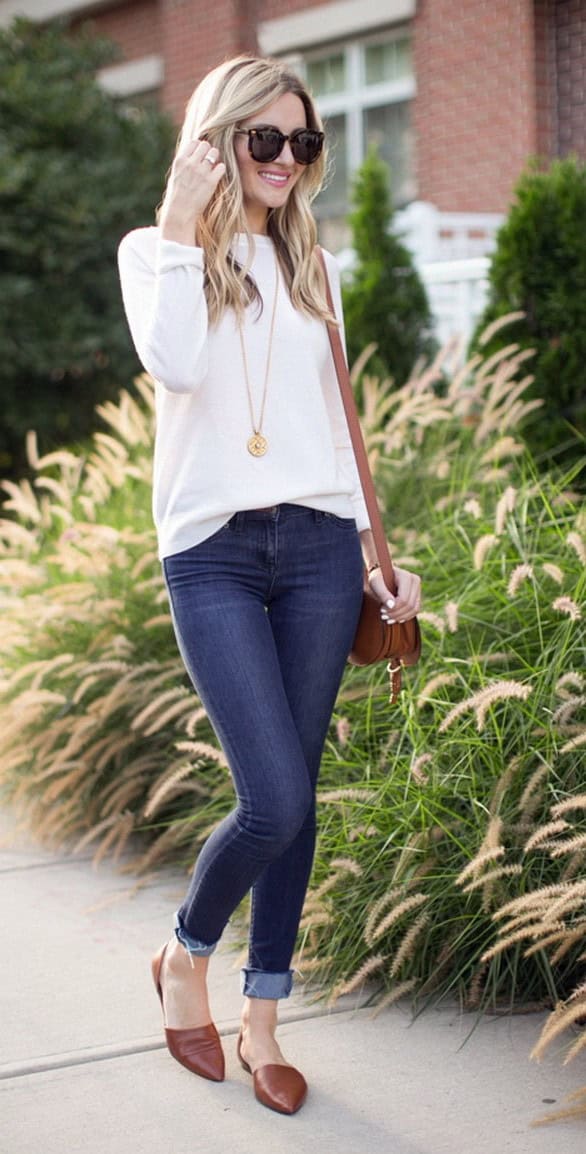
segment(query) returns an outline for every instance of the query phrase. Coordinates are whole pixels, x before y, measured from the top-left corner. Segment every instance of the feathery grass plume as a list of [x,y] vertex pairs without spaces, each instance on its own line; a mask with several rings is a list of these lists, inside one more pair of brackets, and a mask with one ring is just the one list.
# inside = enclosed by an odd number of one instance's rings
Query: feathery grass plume
[[569,1106],[564,1109],[551,1112],[531,1122],[532,1127],[547,1125],[557,1121],[569,1120],[586,1116],[586,1086],[580,1090],[566,1096],[565,1102],[577,1102],[578,1104],[574,1106]]
[[228,762],[222,749],[207,742],[191,740],[175,742],[175,748],[180,752],[186,752],[195,755],[199,758],[211,759],[224,768],[228,768]]
[[586,730],[564,744],[559,750],[560,754],[563,754],[571,752],[580,747],[586,744]]
[[529,838],[525,843],[523,847],[523,852],[527,853],[537,848],[542,848],[551,838],[554,835],[570,828],[569,823],[562,819],[558,819],[549,822],[537,829]]
[[559,585],[563,585],[564,579],[564,574],[561,568],[556,564],[548,562],[544,562],[542,565],[542,571]]
[[347,857],[333,858],[330,864],[331,868],[336,869],[341,872],[346,872],[351,873],[355,876],[360,877],[364,873],[362,866],[354,859]]
[[[317,888],[312,891],[315,899],[319,901],[327,894],[331,892],[339,883],[341,878],[347,871],[341,870],[336,870],[328,876]],[[328,919],[332,916],[328,913]]]
[[190,715],[192,711],[192,700],[178,700],[166,709],[145,728],[143,730],[144,736],[149,737],[163,730],[172,722],[179,722],[181,718],[186,715]]
[[525,940],[537,937],[541,932],[540,927],[535,925],[526,925],[510,933],[502,932],[503,936],[488,949],[483,952],[480,961],[487,962],[503,953],[513,945],[515,945]]
[[440,733],[444,732],[465,712],[470,709],[475,711],[478,731],[482,732],[485,724],[487,712],[492,705],[499,701],[514,699],[526,701],[531,692],[531,687],[512,680],[505,680],[492,683],[455,705],[441,722],[439,728]]
[[486,327],[480,335],[479,340],[480,347],[483,347],[490,342],[493,336],[503,328],[519,320],[524,319],[525,315],[524,311],[513,311],[498,318]]
[[389,974],[393,979],[397,976],[405,962],[411,960],[415,949],[416,944],[422,933],[431,924],[431,916],[427,911],[423,911],[416,919],[413,924],[407,931],[401,941],[392,959],[391,965],[389,969]]
[[165,614],[160,614],[153,617],[144,622],[143,627],[146,630],[150,630],[161,627],[165,627],[170,631],[173,623],[171,615],[169,613]]
[[385,995],[377,1002],[376,1008],[370,1016],[375,1019],[386,1009],[400,1000],[415,989],[418,984],[418,980],[415,976],[398,984]]
[[579,920],[570,927],[565,927],[562,942],[555,951],[551,954],[550,961],[551,965],[555,966],[579,943],[586,942],[586,919]]
[[357,788],[350,787],[331,790],[320,791],[317,796],[319,802],[324,803],[332,803],[350,801],[354,801],[367,803],[376,801],[377,795],[376,791],[371,789]]
[[305,913],[300,923],[300,929],[304,930],[322,926],[331,926],[332,922],[332,913],[322,907],[321,909],[311,910]]
[[[583,1033],[573,1044],[568,1051],[564,1060],[564,1065],[566,1065],[576,1057],[586,1046],[586,1033]],[[584,1007],[584,1017],[586,1017],[586,1000],[585,998]],[[583,1111],[584,1115],[586,1115],[586,1101],[584,1104]],[[586,1086],[583,1091],[586,1095]]]
[[507,594],[509,598],[514,598],[523,582],[533,578],[533,567],[529,564],[523,563],[516,566],[510,576],[507,588]]
[[351,723],[347,717],[339,717],[336,722],[336,736],[338,742],[342,747],[346,745],[350,737],[351,731]]
[[580,620],[582,616],[581,611],[574,601],[568,596],[561,596],[552,601],[552,608],[557,611],[568,615],[572,621]]
[[469,881],[463,888],[463,893],[469,893],[490,883],[502,877],[519,876],[522,874],[523,870],[522,866],[517,864],[499,867]]
[[469,663],[477,664],[482,666],[486,665],[501,664],[511,661],[515,655],[510,651],[490,651],[478,653],[467,659]]
[[582,694],[574,696],[568,696],[554,712],[552,716],[552,724],[559,727],[567,726],[578,709],[582,708],[586,703],[586,695]]
[[483,694],[476,707],[477,728],[480,733],[484,728],[488,711],[494,703],[504,700],[515,699],[526,701],[532,691],[531,686],[512,681],[501,681],[488,686],[480,692]]
[[557,696],[563,697],[568,695],[569,689],[576,689],[580,691],[586,684],[586,678],[582,675],[573,671],[568,671],[559,678],[555,684],[555,692]]
[[463,885],[469,877],[476,878],[480,876],[480,872],[488,862],[493,862],[503,856],[505,852],[504,846],[500,845],[482,847],[472,860],[462,869],[455,879],[456,884]]
[[586,566],[586,546],[581,538],[579,533],[575,531],[572,531],[567,534],[566,539],[567,544],[574,550],[579,560],[583,566]]
[[445,622],[442,617],[435,613],[427,611],[420,611],[418,614],[419,621],[432,625],[442,636],[445,630]]
[[543,789],[549,775],[549,765],[539,765],[538,769],[534,770],[519,798],[518,809],[520,814],[526,817],[532,817],[539,808],[542,803],[543,797]]
[[496,543],[498,539],[496,535],[490,533],[484,535],[478,539],[474,548],[473,559],[474,570],[478,571],[482,571],[488,553]]
[[537,1042],[530,1055],[531,1059],[541,1061],[546,1050],[556,1038],[570,1026],[586,1016],[586,996],[582,993],[579,999],[575,1003],[568,1002],[558,1005],[548,1018]]
[[433,676],[424,686],[418,696],[416,704],[418,708],[422,708],[426,704],[434,699],[434,694],[438,688],[455,684],[458,680],[458,675],[454,673],[450,674],[446,673],[441,673]]
[[[177,767],[163,779],[160,783],[156,784],[156,788],[152,790],[150,795],[144,808],[144,817],[149,818],[153,816],[160,807],[162,801],[166,800],[170,792],[175,790],[184,780],[188,776],[193,773],[193,765],[188,762]],[[200,793],[203,792],[200,787]]]
[[387,932],[396,922],[402,918],[404,914],[418,907],[428,901],[428,895],[421,893],[415,893],[405,899],[387,913],[378,924],[372,932],[372,941],[375,942]]
[[481,457],[481,464],[491,464],[499,461],[507,457],[516,457],[522,455],[525,447],[509,434],[498,439]]
[[420,785],[427,785],[429,781],[429,776],[424,772],[422,767],[426,764],[432,762],[433,758],[430,753],[422,753],[412,761],[410,768],[411,777]]
[[396,901],[396,899],[405,893],[405,889],[403,886],[391,885],[373,904],[368,912],[363,931],[363,937],[365,942],[368,946],[372,946],[374,930],[381,914],[386,909]]
[[476,969],[466,993],[465,1002],[465,1006],[468,1011],[479,1008],[482,1000],[482,996],[486,985],[486,980],[488,972],[488,966],[485,962],[485,964],[478,965]]
[[520,754],[515,756],[510,760],[497,780],[490,800],[489,811],[492,819],[498,816],[501,804],[515,776],[517,777],[524,757]]
[[447,601],[444,608],[448,629],[450,633],[456,633],[458,630],[458,623],[459,607],[457,602],[453,601]]
[[499,908],[492,916],[496,920],[507,918],[509,915],[516,916],[533,908],[539,911],[548,908],[550,900],[573,889],[573,883],[559,882],[550,885],[542,886],[538,891],[526,893],[509,901]]
[[131,722],[131,728],[135,730],[143,728],[146,722],[150,722],[151,717],[164,706],[180,701],[183,705],[190,696],[189,691],[183,686],[175,686],[166,690],[148,703]]
[[498,502],[495,513],[495,535],[499,538],[502,534],[505,527],[507,516],[514,511],[517,497],[517,493],[513,486],[508,486],[505,490]]
[[366,960],[353,975],[337,984],[332,991],[328,1004],[333,1005],[341,997],[353,992],[364,983],[367,978],[381,969],[384,964],[386,959],[383,955],[377,954]]
[[480,504],[476,498],[470,498],[463,504],[463,510],[471,515],[476,521],[482,517],[482,510]]
[[586,810],[586,794],[579,794],[565,799],[552,805],[551,812],[554,817],[561,817],[561,815],[576,810]]

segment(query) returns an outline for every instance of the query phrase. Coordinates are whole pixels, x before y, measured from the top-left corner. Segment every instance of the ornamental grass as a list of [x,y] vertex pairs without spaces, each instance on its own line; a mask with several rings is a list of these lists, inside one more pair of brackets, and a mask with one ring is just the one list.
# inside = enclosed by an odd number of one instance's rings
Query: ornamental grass
[[[364,399],[363,423],[394,559],[424,578],[423,657],[406,675],[399,705],[390,707],[385,667],[347,668],[327,742],[319,791],[320,834],[312,883],[305,906],[295,964],[310,984],[333,1000],[366,984],[375,1012],[408,994],[416,1009],[448,996],[472,1011],[532,1006],[553,1009],[534,1055],[586,1017],[585,796],[586,697],[584,615],[586,519],[574,476],[540,475],[521,438],[524,422],[539,419],[539,401],[526,401],[530,354],[511,344],[485,361],[478,355],[465,365],[452,345],[396,392],[368,374],[368,349],[355,369]],[[56,452],[39,459],[33,434],[27,445],[33,480],[5,484],[4,518],[0,523],[0,599],[4,629],[0,673],[0,787],[40,838],[51,844],[115,857],[122,869],[141,874],[170,862],[190,867],[200,842],[233,804],[229,773],[201,704],[189,686],[175,646],[150,514],[153,405],[151,381],[141,376],[119,401],[97,409],[102,425],[87,453]],[[583,1052],[581,1035],[570,1043],[568,1058]]]

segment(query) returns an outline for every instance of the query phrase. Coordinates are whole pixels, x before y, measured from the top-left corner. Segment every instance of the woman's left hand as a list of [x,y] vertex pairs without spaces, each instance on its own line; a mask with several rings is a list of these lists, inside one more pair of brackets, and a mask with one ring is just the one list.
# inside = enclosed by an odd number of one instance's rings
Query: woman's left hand
[[407,621],[416,615],[421,607],[421,582],[418,575],[393,565],[397,589],[395,594],[388,589],[383,578],[380,568],[373,570],[369,577],[369,586],[381,602],[381,616],[384,621],[391,623]]

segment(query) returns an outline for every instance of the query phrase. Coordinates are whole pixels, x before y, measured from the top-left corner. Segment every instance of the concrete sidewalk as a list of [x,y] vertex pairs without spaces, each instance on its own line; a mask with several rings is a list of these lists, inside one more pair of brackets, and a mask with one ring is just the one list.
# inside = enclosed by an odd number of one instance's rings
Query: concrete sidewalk
[[170,932],[171,912],[184,892],[186,877],[166,871],[141,887],[106,863],[94,870],[89,858],[47,853],[14,831],[14,822],[6,814],[0,822],[0,907],[4,936],[0,990],[0,1154],[152,1154],[414,1154],[583,1154],[585,1122],[573,1121],[535,1129],[529,1124],[586,1081],[579,1061],[564,1070],[559,1052],[540,1065],[529,1062],[529,1051],[537,1038],[544,1015],[486,1018],[479,1022],[454,1010],[428,1011],[413,1023],[407,1009],[393,1007],[373,1021],[370,1010],[348,1001],[334,1013],[297,995],[283,1005],[281,1037],[286,1055],[305,1072],[311,1088],[307,1103],[295,1117],[282,1117],[255,1103],[249,1078],[236,1062],[235,1043],[240,1005],[238,962],[228,949],[216,953],[211,968],[211,1003],[227,1054],[227,1081],[219,1085],[196,1078],[170,1058],[164,1044],[159,1003],[150,976],[150,956]]

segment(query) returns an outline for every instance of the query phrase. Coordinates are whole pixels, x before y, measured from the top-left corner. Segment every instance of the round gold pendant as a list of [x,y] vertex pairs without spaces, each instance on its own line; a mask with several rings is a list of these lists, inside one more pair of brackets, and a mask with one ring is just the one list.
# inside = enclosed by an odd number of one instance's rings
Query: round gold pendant
[[265,437],[261,433],[256,433],[248,439],[247,446],[248,450],[253,456],[258,457],[263,456],[267,451],[268,447],[268,443]]

